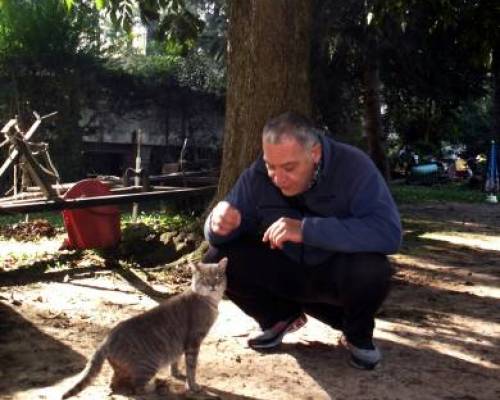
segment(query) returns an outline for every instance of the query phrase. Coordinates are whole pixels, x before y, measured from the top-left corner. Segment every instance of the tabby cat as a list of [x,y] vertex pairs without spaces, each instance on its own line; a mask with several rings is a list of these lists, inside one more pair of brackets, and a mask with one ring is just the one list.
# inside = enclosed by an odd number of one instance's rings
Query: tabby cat
[[217,264],[191,264],[193,275],[191,288],[182,293],[167,300],[146,312],[123,321],[117,324],[98,348],[83,370],[77,383],[63,395],[63,399],[73,396],[83,390],[99,373],[106,358],[113,369],[114,373],[110,387],[113,392],[128,391],[134,393],[142,393],[148,389],[149,383],[161,367],[171,365],[172,375],[177,375],[178,360],[184,353],[186,364],[186,389],[199,392],[200,388],[195,381],[197,359],[201,344],[218,315],[218,305],[223,295],[226,285],[225,272],[228,258],[224,258]]

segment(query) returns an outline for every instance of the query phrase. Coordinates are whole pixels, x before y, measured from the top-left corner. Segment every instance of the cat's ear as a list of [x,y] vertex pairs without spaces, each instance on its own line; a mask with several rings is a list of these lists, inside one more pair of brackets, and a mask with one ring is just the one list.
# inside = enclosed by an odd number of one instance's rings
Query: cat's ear
[[228,259],[229,258],[225,257],[221,259],[218,264],[219,264],[219,267],[225,272],[228,262]]

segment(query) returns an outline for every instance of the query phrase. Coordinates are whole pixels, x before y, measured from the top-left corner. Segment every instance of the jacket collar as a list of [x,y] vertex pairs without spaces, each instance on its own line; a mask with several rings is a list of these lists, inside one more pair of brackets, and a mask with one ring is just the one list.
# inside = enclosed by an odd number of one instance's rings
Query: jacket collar
[[326,178],[328,174],[332,172],[333,161],[335,154],[335,142],[333,139],[329,138],[322,134],[319,138],[321,143],[322,149],[322,154],[320,168],[319,181]]

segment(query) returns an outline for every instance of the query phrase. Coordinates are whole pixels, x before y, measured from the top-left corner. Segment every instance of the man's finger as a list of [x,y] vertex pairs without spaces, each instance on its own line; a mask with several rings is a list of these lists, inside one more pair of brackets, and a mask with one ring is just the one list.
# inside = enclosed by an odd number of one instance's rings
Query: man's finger
[[279,220],[270,225],[265,233],[263,240],[265,241],[269,241],[273,249],[274,247],[275,249],[275,237],[277,233],[281,228],[281,225]]
[[288,236],[286,229],[278,232],[274,238],[274,242],[275,246],[281,249],[282,248],[285,241],[287,240]]
[[270,231],[271,226],[267,228],[263,235],[262,240],[263,242],[267,242],[269,241],[269,237]]
[[274,232],[276,228],[276,222],[275,222],[269,226],[264,234],[263,239],[263,241],[270,241],[272,242],[274,236]]

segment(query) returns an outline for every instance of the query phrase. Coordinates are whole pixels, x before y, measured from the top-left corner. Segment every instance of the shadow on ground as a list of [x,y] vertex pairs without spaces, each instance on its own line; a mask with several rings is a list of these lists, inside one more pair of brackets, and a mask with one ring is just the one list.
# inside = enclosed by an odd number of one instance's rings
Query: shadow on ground
[[[70,348],[41,331],[10,306],[0,301],[0,397],[21,391],[51,385],[75,373],[68,365],[76,365],[79,371],[85,364],[85,358]],[[33,364],[33,353],[37,354],[36,359],[40,361]],[[50,364],[45,360],[50,355]]]
[[[500,382],[494,377],[498,377],[498,369],[487,368],[447,354],[441,354],[433,350],[423,347],[416,348],[389,341],[378,341],[385,357],[382,364],[375,371],[361,371],[348,366],[348,356],[344,350],[338,346],[315,342],[291,344],[284,344],[281,349],[295,358],[302,369],[314,379],[332,399],[351,399],[354,392],[357,400],[380,398],[389,399],[405,399],[492,400],[500,398]],[[443,386],[443,380],[448,381],[451,370],[462,383],[459,390],[454,388],[453,382]],[[381,387],[387,392],[381,397]],[[413,338],[418,341],[418,337]],[[496,385],[491,384],[496,381]]]

